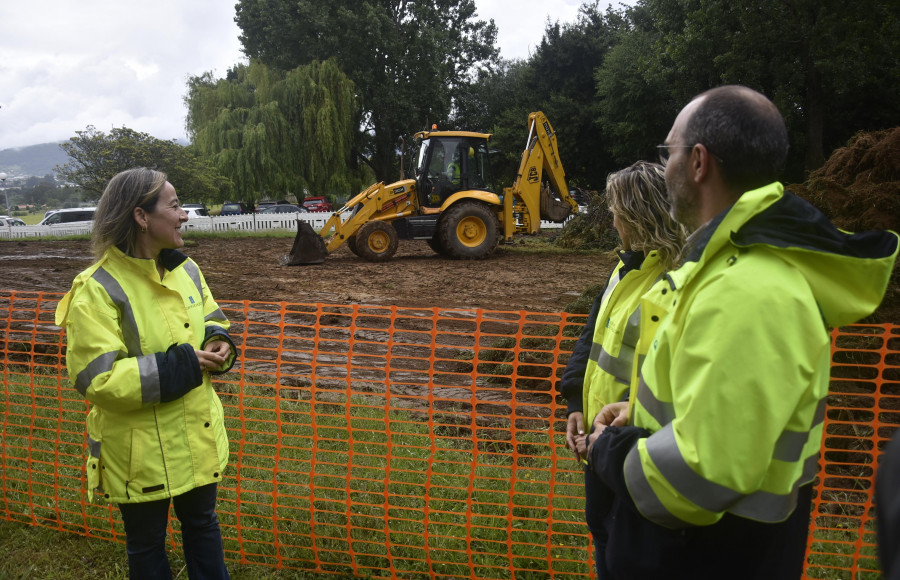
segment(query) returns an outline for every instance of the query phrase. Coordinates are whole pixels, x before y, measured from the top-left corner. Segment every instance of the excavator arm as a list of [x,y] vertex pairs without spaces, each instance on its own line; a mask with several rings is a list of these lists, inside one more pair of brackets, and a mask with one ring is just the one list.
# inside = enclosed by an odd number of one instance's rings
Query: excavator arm
[[529,114],[529,132],[527,144],[523,153],[516,179],[512,187],[504,189],[503,228],[505,241],[510,241],[515,233],[535,234],[539,229],[541,219],[558,222],[564,221],[571,214],[578,211],[578,204],[569,194],[564,171],[559,157],[556,134],[545,114],[539,111]]

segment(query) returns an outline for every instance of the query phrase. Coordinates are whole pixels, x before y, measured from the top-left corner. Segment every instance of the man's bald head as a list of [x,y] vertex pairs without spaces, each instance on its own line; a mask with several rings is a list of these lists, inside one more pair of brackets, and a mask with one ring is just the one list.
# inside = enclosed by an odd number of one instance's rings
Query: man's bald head
[[721,172],[726,185],[739,193],[757,188],[777,180],[782,170],[788,152],[788,139],[785,123],[776,106],[762,94],[743,86],[729,85],[709,90],[696,97],[689,105],[693,110],[686,122],[683,133],[683,142],[687,144],[701,143],[721,161]]

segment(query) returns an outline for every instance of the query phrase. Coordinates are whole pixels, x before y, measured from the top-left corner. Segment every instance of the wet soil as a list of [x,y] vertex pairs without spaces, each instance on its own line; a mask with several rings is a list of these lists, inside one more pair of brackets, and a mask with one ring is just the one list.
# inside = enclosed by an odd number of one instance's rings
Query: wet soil
[[[281,266],[280,261],[291,250],[292,238],[189,238],[183,251],[197,261],[216,300],[341,304],[361,304],[501,310],[524,310],[538,312],[560,312],[588,286],[603,283],[616,260],[610,252],[553,252],[530,250],[521,245],[500,246],[489,259],[477,261],[456,261],[443,258],[434,253],[424,241],[403,241],[391,262],[369,263],[355,256],[346,247],[338,248],[323,264],[304,266]],[[0,290],[63,292],[68,290],[74,277],[91,263],[89,241],[0,241]]]

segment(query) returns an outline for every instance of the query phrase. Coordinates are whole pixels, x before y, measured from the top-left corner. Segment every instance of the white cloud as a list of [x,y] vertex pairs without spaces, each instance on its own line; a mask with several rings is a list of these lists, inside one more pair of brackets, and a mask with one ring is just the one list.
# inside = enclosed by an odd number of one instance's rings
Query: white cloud
[[[244,60],[238,39],[240,31],[234,21],[234,0],[4,0],[0,5],[0,149],[64,140],[91,124],[103,132],[122,125],[163,139],[184,138],[185,107],[183,102],[188,78],[212,70],[217,77],[223,77],[229,67]],[[493,18],[498,27],[498,42],[503,58],[525,58],[540,44],[548,17],[553,21],[574,22],[577,16],[580,0],[476,0],[478,17],[485,20]]]
[[185,108],[183,102],[188,77],[211,70],[221,77],[229,67],[243,60],[234,19],[234,3],[215,0],[44,0],[26,0],[22,2],[4,2],[0,10],[0,149],[67,139],[92,124],[104,132],[121,125],[165,139],[184,137]]
[[519,0],[514,3],[504,0],[476,0],[477,14],[480,19],[485,20],[493,19],[498,28],[498,45],[501,49],[501,57],[508,59],[526,59],[541,42],[548,18],[553,22],[574,22],[577,18],[578,10],[583,2],[579,0]]

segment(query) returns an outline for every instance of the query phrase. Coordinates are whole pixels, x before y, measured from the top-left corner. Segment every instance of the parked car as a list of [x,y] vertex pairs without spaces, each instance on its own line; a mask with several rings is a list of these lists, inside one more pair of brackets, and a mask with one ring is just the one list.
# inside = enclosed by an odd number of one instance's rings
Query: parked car
[[57,225],[62,224],[85,223],[92,221],[94,217],[95,207],[87,208],[69,208],[57,210],[49,213],[38,225]]
[[293,204],[275,204],[258,211],[258,213],[268,214],[277,213],[297,213],[305,211],[298,206]]
[[187,214],[189,219],[201,217],[209,217],[208,211],[204,208],[192,207],[188,207],[182,206],[182,208]]
[[181,205],[182,208],[186,210],[189,209],[200,209],[207,213],[199,214],[207,217],[209,215],[207,207],[202,203],[186,203]]
[[27,224],[22,220],[14,217],[2,216],[0,219],[0,227],[7,226],[24,226]]
[[256,213],[261,213],[265,209],[273,206],[278,204],[278,202],[271,200],[264,200],[257,203],[256,208]]
[[574,189],[570,189],[569,194],[576,202],[580,206],[588,206],[592,195],[587,191],[580,189],[576,188]]
[[226,202],[222,207],[219,215],[223,216],[232,215],[238,215],[248,213],[252,213],[248,207],[244,203],[240,202]]
[[320,196],[318,197],[308,197],[303,200],[302,206],[305,211],[312,212],[333,212],[333,205],[324,198]]

